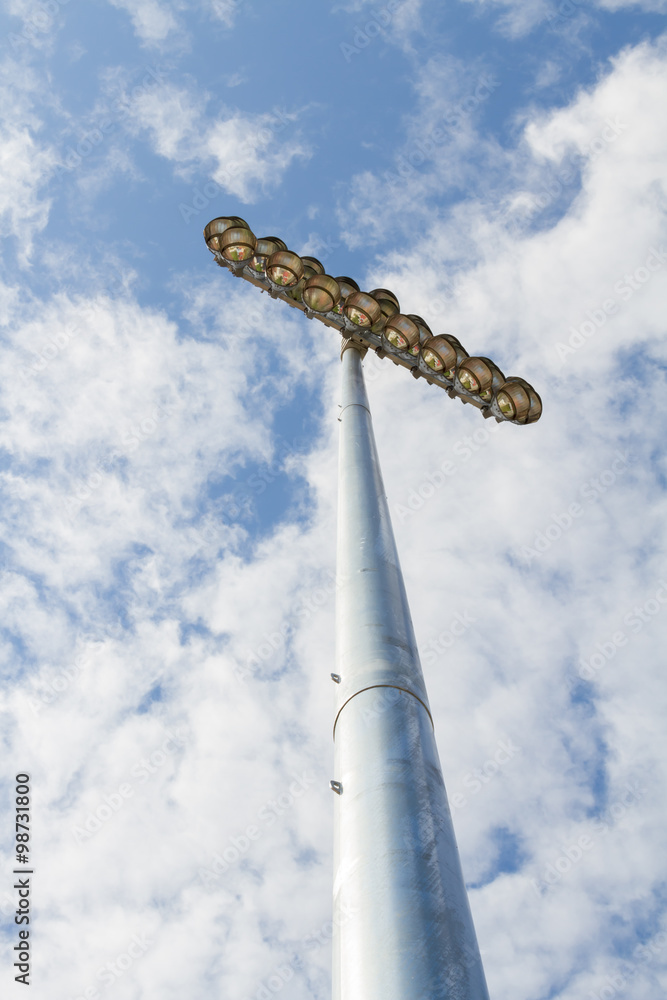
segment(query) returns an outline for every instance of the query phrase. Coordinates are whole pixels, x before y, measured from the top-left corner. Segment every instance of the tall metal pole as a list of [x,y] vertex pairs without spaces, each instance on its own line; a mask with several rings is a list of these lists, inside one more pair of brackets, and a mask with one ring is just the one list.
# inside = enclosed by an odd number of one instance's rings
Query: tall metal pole
[[433,731],[432,720],[384,491],[362,372],[360,349],[349,343],[342,354],[337,575],[337,676],[335,724],[335,796],[333,1000],[489,1000],[463,877]]

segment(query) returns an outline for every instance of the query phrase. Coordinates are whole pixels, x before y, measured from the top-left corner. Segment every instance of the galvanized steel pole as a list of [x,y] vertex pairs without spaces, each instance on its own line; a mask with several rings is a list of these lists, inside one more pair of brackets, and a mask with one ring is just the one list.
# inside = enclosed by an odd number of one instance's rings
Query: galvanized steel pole
[[434,736],[432,720],[387,505],[363,379],[360,350],[351,344],[343,348],[340,430],[337,591],[337,676],[335,724],[335,807],[333,1000],[489,1000],[468,901]]

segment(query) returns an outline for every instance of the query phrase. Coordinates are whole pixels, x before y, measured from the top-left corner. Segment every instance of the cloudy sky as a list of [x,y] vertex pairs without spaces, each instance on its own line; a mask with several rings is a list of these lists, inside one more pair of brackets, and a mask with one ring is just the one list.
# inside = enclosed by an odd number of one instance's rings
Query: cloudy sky
[[667,38],[661,0],[389,0],[310,4],[196,0],[4,0],[0,17],[0,228],[0,370],[2,854],[2,995],[24,996],[14,979],[15,774],[31,774],[32,994],[33,1000],[324,999],[330,997],[332,763],[338,336],[214,266],[201,230],[215,215],[241,214],[258,236],[275,235],[367,288],[390,287],[409,311],[535,385],[544,400],[544,417],[532,427],[499,425],[372,355],[364,363],[379,449],[479,941],[492,1000],[653,1000],[667,993],[667,866],[664,852],[667,577],[665,424],[667,245]]

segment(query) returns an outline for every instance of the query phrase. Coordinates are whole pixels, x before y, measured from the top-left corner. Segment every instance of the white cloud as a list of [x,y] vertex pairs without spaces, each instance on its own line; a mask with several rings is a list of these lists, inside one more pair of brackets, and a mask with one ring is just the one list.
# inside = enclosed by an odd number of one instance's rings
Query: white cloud
[[[173,323],[127,299],[73,300],[65,296],[16,310],[3,361],[4,409],[11,418],[11,438],[3,431],[0,448],[12,451],[12,470],[1,475],[9,501],[4,515],[12,533],[10,565],[0,581],[5,615],[4,671],[11,674],[12,641],[24,642],[29,673],[4,686],[1,710],[12,715],[11,746],[30,748],[28,766],[41,793],[33,818],[45,853],[61,860],[41,880],[40,915],[48,980],[74,996],[103,983],[136,936],[149,943],[133,965],[133,988],[149,990],[187,982],[194,996],[204,987],[221,948],[214,926],[222,927],[226,960],[217,978],[229,993],[257,991],[260,981],[285,965],[285,899],[295,876],[311,894],[287,933],[301,938],[325,925],[328,873],[327,775],[322,770],[328,721],[327,687],[312,694],[308,668],[322,628],[331,628],[331,590],[325,592],[326,603],[302,604],[323,583],[322,548],[311,533],[286,525],[246,555],[248,537],[234,512],[205,498],[210,477],[242,473],[247,462],[271,458],[273,443],[267,428],[276,404],[316,378],[310,366],[330,348],[269,301],[252,304],[264,313],[248,330],[267,361],[245,361],[249,338],[239,334],[237,317],[248,309],[250,291],[217,280],[191,290],[191,321],[205,328],[205,339],[177,338]],[[285,683],[269,680],[277,664],[263,649],[285,614],[296,628],[276,654],[290,650]],[[88,914],[79,963],[70,962],[60,928],[84,908]],[[236,843],[243,857],[206,885],[199,871],[212,869],[217,854],[232,857]],[[305,960],[308,976],[325,983],[328,949],[320,947]],[[202,768],[224,793],[201,802],[196,791]],[[172,941],[185,931],[197,943],[184,966]],[[291,371],[270,356],[287,337],[293,346]],[[254,750],[236,752],[249,731],[263,734]],[[315,735],[301,721],[314,713],[327,721]],[[136,709],[158,684],[163,694],[140,715]],[[254,649],[261,669],[237,676]],[[255,824],[259,835],[244,852],[246,828]],[[120,849],[131,862],[119,878],[116,860]],[[288,804],[271,805],[299,778]],[[221,728],[217,703],[233,713]],[[181,820],[192,809],[199,817],[194,827]],[[174,913],[184,906],[190,914],[185,925]],[[197,628],[186,640],[179,631],[188,623]],[[266,922],[273,928],[271,947],[265,946]],[[170,831],[158,850],[144,849]],[[163,749],[171,732],[181,741]],[[244,891],[241,905],[228,892]],[[276,851],[286,863],[274,868]]]
[[196,4],[189,5],[182,0],[108,0],[112,5],[127,12],[130,16],[135,33],[144,45],[162,48],[175,45],[182,46],[187,40],[188,36],[181,15],[193,6],[198,7],[215,22],[221,22],[226,28],[231,29],[242,6],[241,0],[201,0]]
[[254,201],[259,195],[275,189],[282,181],[285,172],[295,159],[307,159],[310,155],[309,145],[294,131],[299,113],[278,111],[249,114],[237,110],[220,112],[213,120],[205,115],[206,99],[200,95],[171,84],[166,84],[140,96],[133,104],[133,116],[136,127],[148,130],[157,153],[176,163],[180,172],[187,176],[195,168],[208,170],[212,178],[224,190],[246,202]]
[[234,25],[236,16],[242,8],[243,5],[242,0],[204,0],[204,7],[210,11],[212,17],[221,21],[226,27],[230,28]]
[[164,42],[170,34],[176,31],[179,25],[175,12],[183,9],[183,3],[172,0],[110,0],[111,4],[119,9],[127,11],[131,18],[134,29],[136,33],[142,41],[149,45]]
[[563,26],[578,22],[589,23],[596,9],[615,11],[636,8],[649,13],[663,13],[667,8],[666,0],[590,0],[521,0],[463,0],[491,9],[498,9],[502,11],[497,23],[499,30],[512,38],[520,38],[546,23],[551,26]]
[[0,230],[4,236],[12,235],[20,241],[21,249],[19,257],[24,263],[30,256],[33,240],[47,224],[50,202],[44,195],[44,189],[57,160],[51,144],[41,136],[42,122],[34,112],[32,103],[39,86],[37,75],[20,60],[7,59],[0,69],[0,98],[2,105],[0,116]]
[[464,2],[477,4],[492,9],[499,9],[502,13],[498,20],[498,27],[500,31],[512,38],[520,37],[530,32],[547,17],[551,14],[552,9],[548,0],[464,0]]

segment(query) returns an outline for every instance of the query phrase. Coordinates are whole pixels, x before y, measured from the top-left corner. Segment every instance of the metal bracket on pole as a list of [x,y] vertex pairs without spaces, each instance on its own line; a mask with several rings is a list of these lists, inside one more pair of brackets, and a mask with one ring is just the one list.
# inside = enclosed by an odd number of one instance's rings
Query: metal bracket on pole
[[367,352],[368,348],[351,337],[345,337],[343,336],[340,355],[341,361],[345,351],[349,348],[352,348],[358,351],[362,359],[364,358]]

